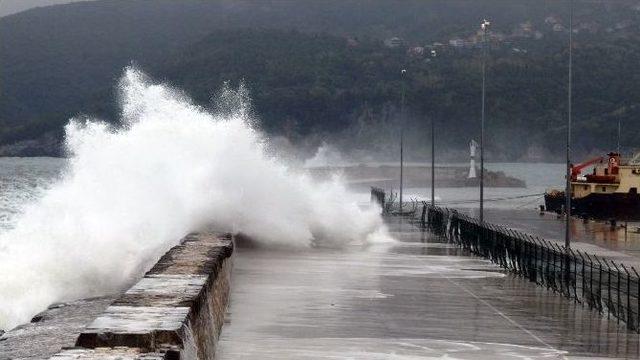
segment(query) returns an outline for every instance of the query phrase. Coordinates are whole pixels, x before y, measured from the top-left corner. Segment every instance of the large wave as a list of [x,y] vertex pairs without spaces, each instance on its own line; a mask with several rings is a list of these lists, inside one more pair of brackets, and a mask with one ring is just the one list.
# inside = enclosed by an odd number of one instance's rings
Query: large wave
[[305,246],[326,240],[345,243],[369,241],[385,232],[377,209],[361,210],[339,180],[318,184],[268,154],[266,140],[251,124],[245,93],[225,89],[218,100],[219,109],[213,113],[195,105],[182,94],[163,84],[154,84],[135,68],[127,68],[120,82],[123,126],[117,129],[99,120],[71,120],[66,127],[66,146],[70,156],[68,166],[59,180],[46,190],[38,201],[27,206],[13,229],[0,235],[0,328],[10,328],[25,321],[53,302],[98,295],[120,290],[138,277],[185,234],[208,226],[223,231],[241,232],[265,244]]

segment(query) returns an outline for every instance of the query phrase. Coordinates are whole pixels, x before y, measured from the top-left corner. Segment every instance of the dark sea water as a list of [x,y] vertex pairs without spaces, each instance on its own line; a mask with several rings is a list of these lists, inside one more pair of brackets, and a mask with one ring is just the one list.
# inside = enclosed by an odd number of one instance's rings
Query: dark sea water
[[6,158],[0,158],[0,231],[11,228],[24,205],[37,199],[44,189],[46,189],[61,173],[65,167],[66,159],[45,157],[23,158],[4,157]]

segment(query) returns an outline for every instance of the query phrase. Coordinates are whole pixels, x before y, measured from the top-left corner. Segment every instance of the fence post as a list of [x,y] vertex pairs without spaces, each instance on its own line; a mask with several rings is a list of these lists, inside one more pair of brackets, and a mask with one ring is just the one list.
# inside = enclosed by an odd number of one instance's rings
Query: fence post
[[577,251],[578,255],[580,256],[581,262],[581,273],[582,278],[581,285],[581,293],[582,303],[584,306],[584,301],[588,299],[585,296],[586,279],[585,278],[585,265],[586,263],[584,258],[582,254],[578,249]]
[[593,288],[593,262],[588,254],[585,253],[589,261],[590,269],[590,276],[589,295],[589,303],[592,308],[594,304],[593,304],[595,296]]
[[631,268],[634,272],[636,276],[636,281],[638,289],[637,298],[637,318],[638,324],[636,328],[640,333],[640,276],[634,267],[632,266]]
[[621,305],[620,300],[621,273],[619,269],[614,262],[610,260],[610,262],[614,267],[616,269],[617,277],[617,281],[616,302],[615,306],[616,310],[615,314],[617,319],[618,324],[620,321],[620,309]]
[[559,286],[560,286],[559,291],[561,295],[565,296],[566,276],[565,269],[565,255],[563,250],[559,245],[554,243],[559,260],[559,272],[555,272],[557,277]]
[[602,263],[598,257],[594,253],[594,258],[595,258],[599,265],[599,269],[598,276],[599,274],[598,287],[598,307],[600,312],[602,312],[603,308],[602,295],[602,276],[603,268]]
[[[544,269],[545,282],[547,286],[548,290],[549,289],[551,285],[549,279],[549,273],[550,253],[550,247],[546,246],[544,248],[545,252],[544,261]],[[547,245],[546,242],[545,240],[545,245]]]
[[530,261],[530,281],[535,282],[537,285],[538,281],[537,282],[538,274],[537,264],[538,254],[538,243],[535,237],[531,236],[529,238],[529,242],[533,253],[531,258]]
[[570,280],[574,295],[573,295],[575,303],[576,302],[578,302],[577,287],[577,279],[578,275],[577,270],[577,257],[573,251],[573,250],[569,248],[569,252],[571,255],[571,259],[573,262],[573,277],[570,276]]
[[626,267],[621,262],[621,266],[625,272],[627,276],[627,288],[626,292],[627,298],[626,310],[627,314],[626,319],[626,323],[628,328],[632,329],[634,328],[632,322],[632,314],[630,294],[631,290],[630,283],[630,274]]
[[607,272],[608,276],[607,291],[608,296],[606,304],[609,311],[607,313],[609,319],[610,317],[612,300],[611,302],[611,269],[607,262],[607,259],[603,258],[603,261],[607,267],[608,271]]

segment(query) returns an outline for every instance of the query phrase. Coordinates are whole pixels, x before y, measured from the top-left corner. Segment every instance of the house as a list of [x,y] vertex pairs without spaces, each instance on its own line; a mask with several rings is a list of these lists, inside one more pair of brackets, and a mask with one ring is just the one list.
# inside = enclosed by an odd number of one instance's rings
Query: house
[[463,39],[459,38],[455,38],[450,40],[449,41],[449,45],[453,47],[460,48],[465,46],[465,42]]
[[416,47],[412,47],[407,50],[407,53],[412,56],[420,56],[424,55],[425,51],[425,48],[420,46],[414,46]]
[[390,48],[394,48],[402,46],[406,43],[405,42],[402,38],[397,37],[393,37],[389,39],[386,39],[384,42],[385,46],[389,47]]
[[544,21],[545,23],[552,26],[556,24],[561,23],[555,15],[549,15],[551,16],[547,16]]

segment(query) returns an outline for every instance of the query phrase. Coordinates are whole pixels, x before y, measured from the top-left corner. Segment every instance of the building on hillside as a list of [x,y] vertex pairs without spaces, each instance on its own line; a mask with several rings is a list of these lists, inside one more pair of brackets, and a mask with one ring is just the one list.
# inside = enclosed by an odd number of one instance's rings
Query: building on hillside
[[544,22],[549,25],[552,26],[561,22],[559,20],[555,15],[550,15],[545,18]]
[[386,39],[384,42],[385,46],[389,47],[390,48],[395,48],[400,47],[405,45],[405,41],[401,38],[397,37],[391,37],[393,38]]
[[534,31],[532,23],[530,21],[526,21],[526,22],[518,24],[518,26],[514,29],[512,33],[512,37],[526,38],[530,38],[534,36]]
[[425,48],[420,46],[416,46],[408,49],[407,52],[408,55],[418,57],[423,56],[425,52]]
[[449,39],[449,44],[451,47],[460,48],[465,46],[465,42],[463,39],[459,38]]

